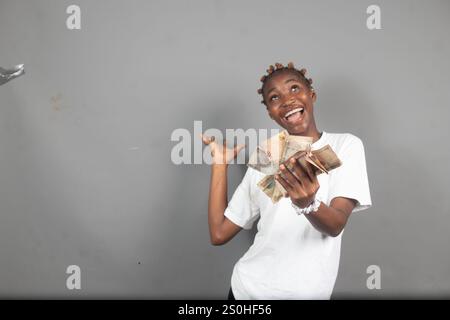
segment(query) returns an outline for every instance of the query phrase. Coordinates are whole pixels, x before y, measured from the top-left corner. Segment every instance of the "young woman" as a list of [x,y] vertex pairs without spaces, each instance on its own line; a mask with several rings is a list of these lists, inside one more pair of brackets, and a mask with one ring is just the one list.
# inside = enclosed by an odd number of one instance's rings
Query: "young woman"
[[243,229],[250,229],[258,218],[258,231],[252,245],[234,267],[229,295],[229,299],[329,299],[336,280],[339,263],[342,232],[351,213],[370,207],[371,203],[363,143],[359,138],[349,133],[330,133],[318,130],[314,118],[314,106],[317,96],[312,86],[312,80],[305,77],[306,69],[297,70],[290,62],[286,67],[278,63],[270,67],[261,79],[263,87],[257,91],[264,97],[262,103],[266,106],[268,115],[290,135],[308,136],[313,138],[312,151],[329,144],[342,162],[341,166],[328,174],[314,175],[310,166],[305,166],[292,159],[293,168],[290,172],[284,165],[280,166],[281,173],[275,177],[288,193],[287,197],[274,204],[256,185],[265,175],[249,167],[229,203],[227,195],[227,171],[229,162],[236,157],[242,147],[228,148],[205,136],[202,141],[210,147],[213,158],[209,198],[208,219],[211,242],[215,245],[225,244]]

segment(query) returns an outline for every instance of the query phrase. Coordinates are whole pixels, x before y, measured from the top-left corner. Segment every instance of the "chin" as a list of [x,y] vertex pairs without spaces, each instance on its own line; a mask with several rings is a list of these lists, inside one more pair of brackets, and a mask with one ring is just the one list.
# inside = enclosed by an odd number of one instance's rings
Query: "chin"
[[302,130],[303,131],[289,131],[288,129],[289,134],[291,135],[306,136],[306,131]]
[[306,135],[308,131],[308,128],[303,126],[298,126],[300,127],[288,128],[290,127],[284,128],[290,133],[288,134],[299,135]]
[[284,129],[290,134],[295,135],[305,135],[307,134],[309,125],[307,124],[310,122],[303,120],[302,122],[304,123],[300,123],[296,125],[292,126],[289,125],[280,119],[276,119],[277,124],[281,126]]

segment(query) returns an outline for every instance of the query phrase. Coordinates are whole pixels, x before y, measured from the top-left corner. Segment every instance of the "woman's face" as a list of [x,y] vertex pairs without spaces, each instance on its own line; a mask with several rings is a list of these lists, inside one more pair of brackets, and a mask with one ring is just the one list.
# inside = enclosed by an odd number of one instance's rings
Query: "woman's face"
[[263,90],[263,95],[267,108],[270,117],[291,134],[300,135],[308,135],[315,127],[313,112],[313,104],[316,99],[316,95],[314,91],[310,89],[295,71],[285,70],[273,75],[265,84]]

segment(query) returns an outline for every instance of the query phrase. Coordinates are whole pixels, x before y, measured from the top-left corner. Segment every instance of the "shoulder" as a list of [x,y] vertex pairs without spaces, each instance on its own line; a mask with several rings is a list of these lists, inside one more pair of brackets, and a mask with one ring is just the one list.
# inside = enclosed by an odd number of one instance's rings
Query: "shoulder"
[[355,135],[351,133],[327,133],[327,137],[330,143],[331,142],[337,144],[357,144],[361,143],[362,145],[362,140],[358,137]]
[[364,146],[363,142],[360,138],[355,135],[351,133],[327,133],[327,139],[326,144],[329,144],[336,153],[337,154],[342,157],[345,157],[356,154],[364,154]]

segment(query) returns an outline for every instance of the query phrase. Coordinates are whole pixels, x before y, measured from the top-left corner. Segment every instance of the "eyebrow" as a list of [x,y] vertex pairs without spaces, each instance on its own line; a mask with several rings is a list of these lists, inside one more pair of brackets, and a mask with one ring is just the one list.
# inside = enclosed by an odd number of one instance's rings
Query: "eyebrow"
[[[294,78],[289,78],[291,79],[288,79],[284,82],[285,84],[293,81],[301,83],[300,82],[298,79]],[[267,93],[267,95],[272,91],[276,89],[275,87],[271,88]]]

